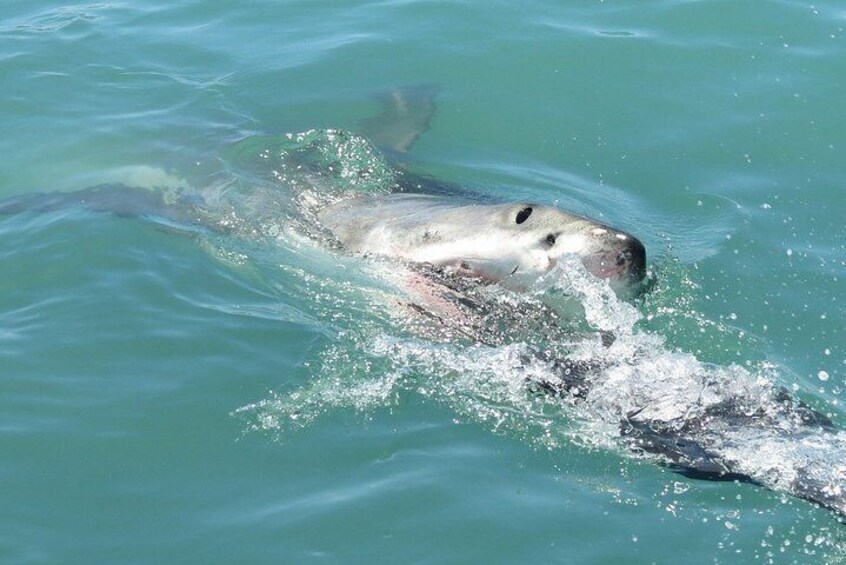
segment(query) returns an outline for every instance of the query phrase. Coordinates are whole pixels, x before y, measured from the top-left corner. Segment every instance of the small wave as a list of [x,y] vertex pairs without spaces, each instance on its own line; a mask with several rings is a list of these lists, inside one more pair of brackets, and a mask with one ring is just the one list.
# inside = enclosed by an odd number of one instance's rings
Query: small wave
[[115,8],[115,4],[102,3],[100,4],[85,4],[60,7],[29,15],[10,22],[0,28],[0,34],[21,35],[48,33],[56,33],[73,27],[78,24],[87,24],[100,18],[100,13]]

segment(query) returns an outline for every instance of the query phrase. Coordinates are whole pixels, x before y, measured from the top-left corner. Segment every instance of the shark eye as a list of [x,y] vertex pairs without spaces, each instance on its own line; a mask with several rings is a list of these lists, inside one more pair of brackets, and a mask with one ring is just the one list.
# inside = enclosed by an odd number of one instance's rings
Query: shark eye
[[546,236],[545,240],[546,242],[550,247],[554,245],[557,239],[555,234],[550,234]]
[[525,222],[529,218],[533,211],[532,207],[525,207],[517,213],[515,220],[517,224],[521,224]]

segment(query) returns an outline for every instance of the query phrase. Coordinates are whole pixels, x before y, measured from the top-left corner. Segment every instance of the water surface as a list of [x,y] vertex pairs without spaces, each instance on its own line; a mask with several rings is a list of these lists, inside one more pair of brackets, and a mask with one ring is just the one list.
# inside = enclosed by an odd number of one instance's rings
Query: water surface
[[[751,485],[694,481],[601,443],[573,426],[573,414],[484,380],[504,353],[435,346],[406,337],[379,304],[388,287],[375,266],[287,236],[285,216],[242,214],[237,235],[191,233],[147,221],[69,210],[0,218],[0,440],[3,450],[0,555],[6,562],[669,562],[836,562],[844,557],[844,530],[826,510]],[[408,84],[438,84],[437,114],[410,156],[419,172],[497,198],[555,203],[638,234],[649,250],[656,287],[637,307],[637,330],[662,339],[661,354],[691,354],[698,363],[738,368],[790,389],[843,425],[846,247],[843,157],[846,146],[846,10],[836,1],[688,2],[440,2],[436,1],[211,3],[187,0],[86,3],[10,0],[0,8],[1,83],[0,196],[83,188],[105,182],[225,192],[237,198],[268,182],[266,172],[233,157],[232,144],[318,128],[350,129],[379,110],[373,93]]]

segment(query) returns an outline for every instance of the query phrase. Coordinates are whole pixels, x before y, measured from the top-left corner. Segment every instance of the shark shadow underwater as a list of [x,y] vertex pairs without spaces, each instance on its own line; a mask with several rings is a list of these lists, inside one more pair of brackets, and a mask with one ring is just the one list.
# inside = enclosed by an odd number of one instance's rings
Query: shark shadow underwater
[[[302,232],[339,253],[383,257],[403,263],[409,299],[404,305],[421,336],[498,346],[514,336],[520,318],[539,319],[555,340],[594,340],[600,349],[612,349],[616,337],[607,331],[586,335],[570,334],[557,312],[536,302],[516,307],[487,299],[482,289],[496,285],[517,294],[536,287],[537,281],[558,269],[578,268],[604,281],[621,297],[632,297],[645,290],[646,250],[634,235],[555,207],[532,202],[501,202],[415,174],[404,166],[409,149],[428,127],[434,110],[434,87],[409,87],[384,94],[382,113],[362,123],[363,138],[337,130],[313,130],[302,137],[343,138],[381,151],[398,170],[390,187],[374,190],[292,190],[292,220],[302,224]],[[674,407],[670,416],[652,407],[672,400],[673,376],[653,367],[649,394],[632,388],[631,397],[640,401],[605,405],[598,390],[607,390],[611,381],[639,363],[637,355],[615,360],[612,356],[577,361],[541,347],[526,353],[527,361],[545,364],[544,376],[526,377],[526,386],[533,392],[559,397],[565,402],[601,405],[617,429],[617,440],[629,451],[650,456],[677,472],[699,479],[745,481],[803,498],[846,517],[846,465],[831,464],[846,458],[846,436],[825,417],[779,387],[734,387],[706,372],[697,376],[697,392],[687,405]],[[231,232],[207,194],[165,191],[124,185],[101,185],[75,192],[25,194],[0,202],[0,214],[42,213],[73,208],[133,218],[144,218],[165,226],[201,227],[217,233]],[[288,165],[325,180],[321,166],[301,158],[315,147],[307,145]],[[773,466],[751,461],[750,453],[772,453]]]

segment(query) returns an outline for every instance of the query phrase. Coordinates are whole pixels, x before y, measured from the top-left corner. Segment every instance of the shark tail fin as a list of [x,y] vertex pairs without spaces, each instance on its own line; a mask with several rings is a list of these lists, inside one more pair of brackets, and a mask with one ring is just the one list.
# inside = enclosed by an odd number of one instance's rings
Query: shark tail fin
[[434,100],[439,88],[435,83],[405,86],[377,94],[376,98],[382,103],[382,110],[378,115],[361,121],[361,131],[379,147],[390,152],[403,154],[408,152],[420,136],[427,130],[435,108]]
[[0,215],[14,215],[22,213],[46,213],[74,209],[110,213],[122,217],[132,217],[160,213],[165,209],[164,200],[159,193],[144,189],[138,189],[115,185],[97,185],[97,186],[74,192],[42,192],[17,195],[0,201]]
[[81,210],[97,213],[103,213],[125,218],[146,218],[166,227],[181,226],[193,226],[198,224],[199,212],[204,206],[201,198],[181,197],[172,203],[167,201],[161,191],[114,184],[104,184],[73,192],[41,192],[18,195],[0,201],[0,216],[8,216],[31,213],[39,214],[72,210]]

